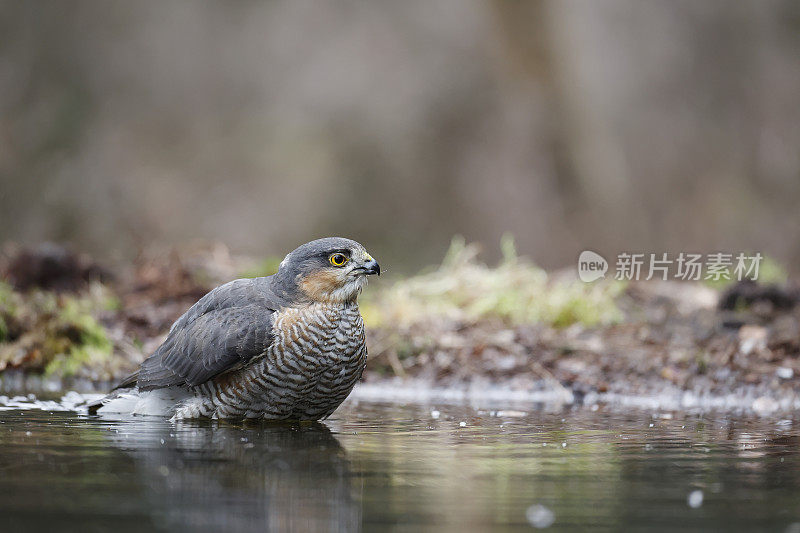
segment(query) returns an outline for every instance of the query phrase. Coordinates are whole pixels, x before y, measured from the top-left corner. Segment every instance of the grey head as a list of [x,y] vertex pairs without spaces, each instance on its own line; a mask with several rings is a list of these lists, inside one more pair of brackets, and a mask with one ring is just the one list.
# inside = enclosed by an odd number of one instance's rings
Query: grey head
[[300,246],[288,254],[280,264],[278,272],[272,277],[272,287],[274,292],[287,299],[298,302],[310,302],[343,303],[355,300],[366,284],[367,276],[375,274],[380,275],[380,266],[361,244],[353,240],[339,237],[329,237],[315,240]]

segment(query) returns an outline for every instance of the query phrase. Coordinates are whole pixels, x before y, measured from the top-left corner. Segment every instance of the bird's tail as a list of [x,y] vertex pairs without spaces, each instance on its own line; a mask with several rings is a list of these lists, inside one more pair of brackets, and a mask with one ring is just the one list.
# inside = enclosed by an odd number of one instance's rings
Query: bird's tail
[[138,370],[130,375],[114,387],[112,389],[110,393],[104,397],[89,403],[87,406],[89,414],[94,415],[105,405],[116,399],[121,397],[125,393],[130,393],[136,386],[138,379]]
[[102,407],[103,403],[102,403],[105,398],[103,398],[91,402],[87,404],[88,412],[91,415],[96,415],[98,410]]
[[188,390],[176,387],[146,391],[141,391],[137,388],[117,388],[103,398],[87,405],[89,414],[123,414],[165,416],[172,416],[180,403],[193,396]]
[[109,411],[108,407],[113,407],[112,413],[125,413],[129,414],[134,412],[136,405],[140,398],[138,392],[127,388],[125,389],[115,389],[110,393],[104,397],[87,404],[88,413],[95,416],[102,409],[107,412]]

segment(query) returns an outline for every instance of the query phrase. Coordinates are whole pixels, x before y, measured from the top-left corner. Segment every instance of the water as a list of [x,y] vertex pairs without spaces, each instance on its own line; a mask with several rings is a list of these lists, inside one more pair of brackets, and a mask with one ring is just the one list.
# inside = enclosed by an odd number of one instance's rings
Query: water
[[624,415],[577,410],[551,412],[510,410],[497,412],[442,405],[394,405],[350,402],[324,424],[248,426],[210,422],[173,424],[165,420],[144,418],[100,419],[72,413],[14,409],[0,412],[0,531],[139,531],[143,530],[320,531],[524,531],[539,527],[554,531],[589,529],[616,531],[655,530],[800,531],[800,427],[797,420],[667,415],[640,412]]

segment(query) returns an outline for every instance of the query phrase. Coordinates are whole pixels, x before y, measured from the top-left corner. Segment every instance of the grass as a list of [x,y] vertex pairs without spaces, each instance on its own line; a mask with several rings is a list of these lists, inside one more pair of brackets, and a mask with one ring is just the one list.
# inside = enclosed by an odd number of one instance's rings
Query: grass
[[497,266],[492,267],[478,260],[478,247],[458,237],[454,239],[441,265],[432,271],[398,281],[393,285],[374,294],[368,292],[361,307],[366,323],[374,327],[406,326],[432,319],[443,318],[469,323],[473,323],[490,318],[499,319],[511,325],[541,322],[557,327],[565,327],[575,324],[590,326],[613,323],[621,319],[621,314],[614,300],[624,288],[624,283],[609,280],[587,284],[577,280],[553,281],[544,270],[517,254],[513,239],[507,235],[501,242],[503,258]]
[[109,359],[113,350],[113,344],[108,338],[105,330],[92,315],[94,304],[91,299],[83,298],[66,298],[57,315],[55,332],[71,332],[70,343],[67,353],[57,353],[45,367],[45,375],[73,376],[83,366],[91,366]]
[[98,313],[119,304],[101,285],[93,286],[85,295],[64,295],[43,291],[24,293],[16,292],[7,284],[0,282],[0,369],[10,366],[23,366],[28,369],[40,371],[47,375],[72,376],[84,367],[92,367],[111,359],[113,344],[109,339],[104,328],[94,316]]

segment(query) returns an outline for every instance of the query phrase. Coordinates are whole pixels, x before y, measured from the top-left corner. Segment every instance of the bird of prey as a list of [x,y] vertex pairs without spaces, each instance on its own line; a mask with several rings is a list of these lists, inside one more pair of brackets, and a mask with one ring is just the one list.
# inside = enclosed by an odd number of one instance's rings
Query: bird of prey
[[300,246],[285,257],[276,274],[266,277],[235,280],[216,288],[202,298],[174,323],[163,344],[106,397],[89,405],[89,413],[153,414],[181,419],[193,418],[318,420],[330,416],[349,394],[364,370],[367,356],[364,328],[357,301],[369,275],[380,274],[380,267],[361,244],[349,239],[334,237],[316,240]]

